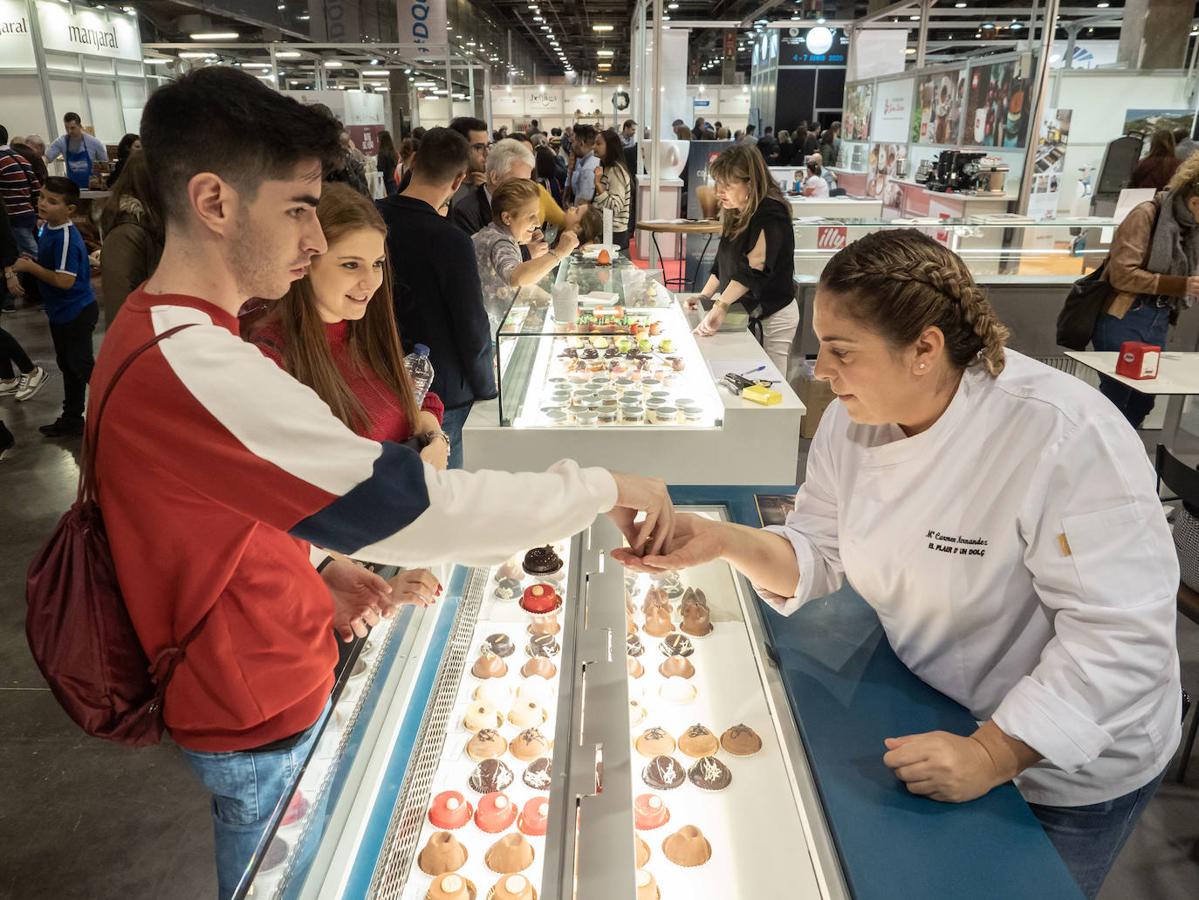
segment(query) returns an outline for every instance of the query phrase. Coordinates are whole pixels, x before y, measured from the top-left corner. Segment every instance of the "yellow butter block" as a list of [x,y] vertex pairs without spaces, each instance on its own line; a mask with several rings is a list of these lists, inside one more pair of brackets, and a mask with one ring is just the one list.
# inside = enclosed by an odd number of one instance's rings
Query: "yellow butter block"
[[752,385],[742,391],[741,396],[743,398],[765,406],[769,406],[779,404],[783,399],[781,393],[771,389],[758,385]]

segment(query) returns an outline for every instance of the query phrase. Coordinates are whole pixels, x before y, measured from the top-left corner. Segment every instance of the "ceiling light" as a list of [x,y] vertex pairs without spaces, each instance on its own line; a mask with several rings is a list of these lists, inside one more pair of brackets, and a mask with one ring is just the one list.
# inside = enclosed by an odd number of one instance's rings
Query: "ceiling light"
[[544,18],[543,17],[539,15],[535,15],[534,17],[533,15],[533,21],[538,22],[543,22]]
[[301,21],[306,21],[310,20],[310,14],[297,15],[297,19]]
[[191,40],[206,41],[236,40],[239,36],[238,32],[227,31],[229,32],[210,32],[194,33],[190,35]]
[[984,30],[994,30],[995,26],[991,23],[985,23],[980,27]]
[[363,73],[364,77],[370,77],[374,78],[381,77],[385,78],[390,76],[389,75],[390,70],[382,69],[378,69],[374,70],[370,70]]
[[596,68],[603,70],[607,70],[612,68],[612,63],[599,63]]
[[325,68],[340,68],[344,66],[344,62],[337,60],[329,60],[324,63]]
[[912,15],[910,16],[909,17],[909,21],[919,21],[921,16],[917,15]]
[[432,81],[418,81],[414,82],[414,86],[418,88],[432,88],[436,86],[436,83]]
[[1101,9],[1105,9],[1110,7],[1110,3],[1106,2],[1102,2],[1097,4],[1097,8]]
[[214,54],[206,52],[196,52],[187,51],[179,53],[179,57],[182,59],[208,59],[215,58]]
[[910,47],[905,49],[905,53],[908,55],[915,55],[917,51],[916,50],[915,48],[910,48]]
[[817,19],[817,23],[821,25],[825,24],[826,20],[826,18],[822,16]]
[[956,3],[955,4],[955,8],[961,9],[966,8],[967,4],[964,2],[958,2]]
[[246,62],[241,64],[243,68],[266,69],[270,69],[273,67],[268,63],[256,63]]
[[170,62],[170,60],[166,58],[159,58],[145,57],[142,62],[146,65],[161,65]]
[[614,30],[614,25],[607,24],[607,25],[597,24],[593,26],[593,30],[597,32],[610,32]]
[[386,85],[372,85],[375,92],[388,92],[390,88]]
[[615,51],[611,50],[597,50],[595,55],[602,57],[613,57]]
[[286,8],[286,4],[282,3],[279,3],[277,7],[278,10],[283,10]]
[[277,51],[275,57],[281,59],[287,59],[300,58],[303,54],[298,51]]
[[512,90],[512,86],[510,85],[506,85],[506,92],[511,94]]
[[677,10],[680,5],[678,2],[672,2],[668,4],[667,8],[671,10]]

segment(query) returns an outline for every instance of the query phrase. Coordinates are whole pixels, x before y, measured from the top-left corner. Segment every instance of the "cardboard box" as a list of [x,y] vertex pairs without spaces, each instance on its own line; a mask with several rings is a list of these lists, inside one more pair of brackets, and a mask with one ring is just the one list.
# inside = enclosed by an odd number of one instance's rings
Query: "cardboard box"
[[835,396],[827,382],[815,379],[811,361],[800,365],[800,373],[793,381],[793,387],[806,409],[805,414],[801,422],[800,438],[807,439],[814,437],[822,415]]

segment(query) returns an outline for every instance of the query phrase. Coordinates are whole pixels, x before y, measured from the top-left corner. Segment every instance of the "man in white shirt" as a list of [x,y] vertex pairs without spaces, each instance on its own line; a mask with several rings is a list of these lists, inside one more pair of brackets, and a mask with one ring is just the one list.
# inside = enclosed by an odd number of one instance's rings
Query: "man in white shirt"
[[568,187],[572,198],[571,202],[577,204],[592,201],[595,191],[595,170],[601,164],[593,152],[597,136],[596,129],[589,125],[575,125]]
[[83,190],[88,189],[95,162],[108,163],[107,151],[103,142],[83,130],[80,117],[77,113],[67,112],[63,119],[66,133],[51,143],[46,153],[46,162],[52,162],[61,156],[66,164],[67,176]]

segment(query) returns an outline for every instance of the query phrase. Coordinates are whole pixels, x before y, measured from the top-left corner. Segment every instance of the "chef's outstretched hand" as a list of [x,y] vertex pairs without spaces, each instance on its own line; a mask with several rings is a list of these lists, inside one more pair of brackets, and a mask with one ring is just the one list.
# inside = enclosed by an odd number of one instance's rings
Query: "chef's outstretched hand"
[[979,740],[941,731],[937,731],[886,739],[884,743],[888,750],[882,760],[907,787],[909,792],[943,802],[964,802],[978,798],[1008,779],[1001,776],[989,752]]
[[[635,556],[660,553],[673,539],[676,515],[664,481],[660,479],[617,473],[612,473],[617,485],[618,495],[616,505],[608,514],[621,531]],[[645,512],[644,518],[637,522],[637,514]]]
[[631,548],[620,548],[611,553],[612,558],[632,570],[654,574],[693,567],[720,557],[723,549],[717,522],[698,515],[685,513],[675,515],[673,536],[671,542],[659,553],[636,554]]

